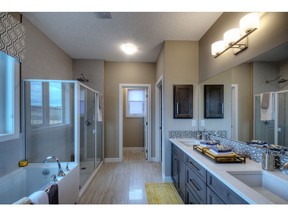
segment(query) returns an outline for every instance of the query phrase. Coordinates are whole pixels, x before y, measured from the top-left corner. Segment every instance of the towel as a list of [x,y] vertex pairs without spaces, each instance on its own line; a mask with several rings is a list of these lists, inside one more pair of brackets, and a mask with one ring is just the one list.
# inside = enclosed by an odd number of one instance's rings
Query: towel
[[212,147],[211,146],[210,151],[216,154],[231,154],[232,153],[232,149],[220,148],[216,147]]
[[46,192],[44,191],[37,191],[35,192],[29,196],[30,201],[31,199],[32,204],[49,204],[48,196]]
[[26,197],[24,197],[19,200],[13,203],[14,204],[32,204],[32,200],[31,202],[30,198]]
[[[261,121],[267,121],[274,120],[274,116],[272,102],[272,91],[271,93],[270,91],[269,96],[270,94],[269,99],[270,97],[269,101],[269,105],[267,109],[265,109],[261,108],[260,112],[261,118],[260,116]],[[261,96],[261,100],[262,102],[263,95],[262,93]]]
[[47,190],[48,197],[49,203],[50,204],[59,204],[58,186],[57,184],[54,184],[50,186]]
[[262,94],[261,105],[261,109],[268,109],[269,107],[270,95],[271,97],[270,92],[266,92]]

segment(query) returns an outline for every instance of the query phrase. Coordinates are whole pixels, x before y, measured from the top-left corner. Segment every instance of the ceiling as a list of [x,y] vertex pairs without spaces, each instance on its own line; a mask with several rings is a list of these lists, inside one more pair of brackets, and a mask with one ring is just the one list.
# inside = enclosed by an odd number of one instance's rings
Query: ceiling
[[[220,16],[222,12],[114,12],[110,13],[111,18],[103,18],[103,13],[91,12],[24,12],[23,15],[26,18],[39,29],[73,59],[94,59],[110,61],[147,62],[156,62],[161,50],[164,40],[184,40],[199,41],[206,32]],[[126,42],[134,43],[138,48],[138,52],[134,55],[129,56],[124,54],[120,49],[120,45]]]

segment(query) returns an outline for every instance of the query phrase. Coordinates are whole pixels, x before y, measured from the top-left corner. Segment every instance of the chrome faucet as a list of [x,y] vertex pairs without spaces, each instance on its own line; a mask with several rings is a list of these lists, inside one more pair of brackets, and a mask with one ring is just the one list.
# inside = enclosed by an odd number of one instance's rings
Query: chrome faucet
[[58,176],[65,176],[66,175],[63,170],[60,163],[58,158],[54,156],[48,156],[44,161],[45,164],[48,160],[53,159],[55,159],[58,165]]

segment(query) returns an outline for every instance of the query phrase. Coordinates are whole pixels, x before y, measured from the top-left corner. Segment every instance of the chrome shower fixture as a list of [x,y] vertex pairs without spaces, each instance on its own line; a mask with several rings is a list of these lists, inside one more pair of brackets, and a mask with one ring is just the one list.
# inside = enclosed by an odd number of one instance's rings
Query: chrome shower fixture
[[85,77],[81,72],[81,76],[78,78],[77,79],[78,81],[83,82],[89,82],[89,80],[85,78]]

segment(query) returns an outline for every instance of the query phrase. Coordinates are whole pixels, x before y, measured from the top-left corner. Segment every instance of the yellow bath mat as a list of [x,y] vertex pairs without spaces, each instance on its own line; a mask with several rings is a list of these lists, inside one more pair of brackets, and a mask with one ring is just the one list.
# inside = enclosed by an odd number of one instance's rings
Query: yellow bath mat
[[181,198],[173,184],[174,183],[146,183],[145,185],[146,195],[148,203],[149,204],[184,204]]

